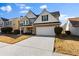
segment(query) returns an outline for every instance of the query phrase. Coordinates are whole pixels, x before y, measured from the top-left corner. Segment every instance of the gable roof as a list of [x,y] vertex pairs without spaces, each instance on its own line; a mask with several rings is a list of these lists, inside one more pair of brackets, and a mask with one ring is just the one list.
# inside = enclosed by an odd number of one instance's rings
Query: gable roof
[[7,21],[10,20],[2,17],[0,18],[4,21]]
[[53,12],[49,12],[47,9],[43,9],[43,10],[40,14],[44,12],[45,11],[46,11],[56,18],[57,17],[61,16],[60,15],[60,12],[58,11]]
[[69,20],[73,27],[79,27],[79,17],[75,17],[77,18],[69,18]]
[[51,15],[55,17],[59,16],[57,17],[59,17],[60,15],[59,11],[54,11],[56,12],[50,12]]
[[[50,13],[47,9],[43,9],[41,13],[40,13],[38,17],[34,23],[45,23],[52,22],[61,23],[59,22],[59,18],[60,14],[59,11],[51,12]],[[47,21],[42,22],[42,21],[38,19],[41,19],[40,16],[43,15],[44,11],[46,15],[49,14],[50,14],[51,17],[49,18],[53,18],[52,19],[50,19]],[[51,20],[54,19],[56,20]]]
[[[39,15],[36,15],[34,12],[33,13],[30,9],[26,15],[29,19],[30,18],[35,18]],[[31,13],[36,17],[31,17],[27,16],[30,12]]]
[[29,18],[27,16],[23,16],[21,20],[29,20]]
[[40,15],[35,15],[38,17]]

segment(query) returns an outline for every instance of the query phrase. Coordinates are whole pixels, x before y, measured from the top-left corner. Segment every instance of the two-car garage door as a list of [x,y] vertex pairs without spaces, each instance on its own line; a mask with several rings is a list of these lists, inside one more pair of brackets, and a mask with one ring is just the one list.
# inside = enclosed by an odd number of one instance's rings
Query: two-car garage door
[[54,27],[52,26],[48,26],[50,27],[36,27],[36,35],[48,35],[55,36],[54,29]]

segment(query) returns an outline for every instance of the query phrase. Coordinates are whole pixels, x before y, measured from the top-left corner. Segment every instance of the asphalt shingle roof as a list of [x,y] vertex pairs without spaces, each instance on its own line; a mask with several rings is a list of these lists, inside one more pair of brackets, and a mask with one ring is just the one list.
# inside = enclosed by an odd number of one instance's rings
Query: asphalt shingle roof
[[2,17],[0,18],[4,21],[7,21],[10,20]]
[[79,27],[79,17],[75,18],[69,18],[69,20],[71,23],[73,27]]
[[60,15],[59,11],[54,11],[56,12],[50,12],[50,14],[51,14],[55,17],[60,16]]

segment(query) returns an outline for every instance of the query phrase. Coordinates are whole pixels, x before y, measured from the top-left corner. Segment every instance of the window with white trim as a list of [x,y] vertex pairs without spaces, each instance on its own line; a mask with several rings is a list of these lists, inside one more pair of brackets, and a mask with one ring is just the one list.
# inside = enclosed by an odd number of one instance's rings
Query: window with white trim
[[48,21],[48,15],[43,15],[42,17],[42,21]]

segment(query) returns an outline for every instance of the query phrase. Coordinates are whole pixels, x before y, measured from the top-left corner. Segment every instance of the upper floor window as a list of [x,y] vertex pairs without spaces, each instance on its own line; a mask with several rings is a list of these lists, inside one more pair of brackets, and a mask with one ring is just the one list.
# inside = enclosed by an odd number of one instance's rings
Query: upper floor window
[[29,25],[29,21],[27,20],[23,21],[22,24],[21,22],[22,26]]
[[0,26],[3,26],[3,22],[0,22]]
[[42,21],[48,21],[48,15],[43,15],[42,17]]
[[9,22],[5,22],[5,25],[9,25]]
[[12,25],[12,21],[10,21],[9,24]]

